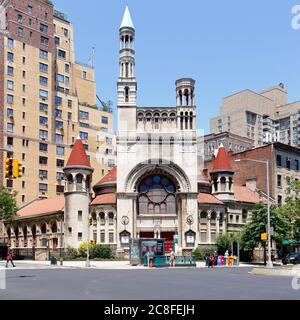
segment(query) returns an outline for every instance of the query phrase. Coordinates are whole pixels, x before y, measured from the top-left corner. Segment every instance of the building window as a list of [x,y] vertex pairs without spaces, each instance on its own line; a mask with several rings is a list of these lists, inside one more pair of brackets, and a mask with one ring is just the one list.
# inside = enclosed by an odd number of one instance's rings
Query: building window
[[299,160],[296,159],[295,162],[295,170],[298,171],[299,171]]
[[33,7],[30,5],[28,5],[28,14],[31,15],[33,14]]
[[282,196],[280,195],[278,195],[278,206],[282,206]]
[[58,129],[63,129],[63,122],[61,121],[55,121],[55,128]]
[[87,123],[84,123],[80,122],[80,127],[84,128],[88,128],[91,126]]
[[115,161],[111,159],[109,159],[108,162],[108,167],[112,168],[113,167],[115,166]]
[[47,165],[48,163],[48,159],[49,158],[45,157],[40,156],[39,159],[39,164],[42,165]]
[[14,101],[14,96],[12,95],[7,95],[7,103],[12,104]]
[[89,113],[88,112],[80,111],[79,112],[79,118],[83,120],[88,120],[89,118]]
[[48,91],[40,89],[39,91],[39,95],[41,99],[48,99]]
[[112,145],[113,140],[111,139],[113,138],[106,137],[106,144],[108,145]]
[[7,89],[10,90],[14,90],[14,82],[10,80],[8,80],[7,83]]
[[48,185],[46,184],[39,184],[39,191],[42,192],[47,192],[48,190]]
[[64,141],[64,136],[59,134],[55,134],[55,142],[58,143],[63,143]]
[[22,60],[23,60],[23,64],[27,63],[26,62],[26,57],[23,57]]
[[281,167],[282,165],[282,157],[279,155],[277,155],[277,167]]
[[48,144],[42,143],[40,143],[39,146],[39,151],[44,152],[48,152]]
[[55,104],[56,106],[61,105],[62,105],[62,98],[57,96],[55,98]]
[[83,238],[82,237],[82,233],[78,233],[78,241],[80,241],[81,242]]
[[68,112],[68,121],[72,121],[72,113],[70,112]]
[[114,243],[114,234],[115,233],[111,232],[109,234],[109,243]]
[[47,37],[41,36],[41,44],[48,46],[49,44],[49,39]]
[[57,172],[56,174],[56,178],[59,182],[60,181],[64,180],[64,173],[62,172]]
[[58,146],[56,149],[56,154],[59,156],[64,156],[65,154],[65,148],[63,147]]
[[48,139],[48,131],[44,130],[40,130],[39,133],[40,139]]
[[47,34],[48,32],[48,26],[44,24],[40,24],[40,31],[43,33]]
[[63,160],[57,159],[57,167],[62,168],[65,166],[65,161]]
[[40,58],[45,59],[47,60],[48,58],[48,52],[44,50],[40,49]]
[[277,177],[277,187],[281,188],[282,186],[282,177],[283,176],[279,175]]
[[83,71],[82,76],[85,81],[87,78],[87,72],[85,71]]
[[88,133],[82,132],[80,132],[80,136],[81,140],[87,141],[88,139]]
[[70,69],[70,65],[69,64],[65,64],[65,72],[69,73]]
[[71,108],[72,108],[72,100],[68,100],[68,107]]
[[23,37],[24,32],[22,27],[19,27],[18,30],[18,35],[19,37]]
[[39,65],[41,73],[42,72],[48,73],[48,65],[43,63],[40,63]]
[[56,109],[55,110],[55,117],[61,119],[62,117],[62,110]]
[[58,74],[56,75],[56,79],[59,83],[60,82],[64,83],[65,79],[64,75],[60,74]]
[[40,111],[43,112],[47,112],[48,110],[48,105],[43,103],[40,103],[39,107],[40,105]]
[[102,124],[108,124],[108,117],[102,116],[101,120]]
[[10,52],[7,52],[7,60],[10,62],[14,62],[14,54]]
[[46,117],[40,116],[39,121],[40,125],[42,125],[47,126],[48,124],[48,118]]
[[82,221],[83,213],[82,211],[78,211],[78,221],[81,222]]
[[64,193],[64,186],[58,185],[56,187],[56,193],[59,194]]
[[288,157],[286,160],[286,167],[289,171],[291,168],[291,161]]
[[70,227],[69,226],[68,231],[69,235],[72,235],[72,228]]
[[67,37],[68,37],[68,29],[64,28],[64,36]]
[[13,138],[11,137],[7,137],[7,145],[9,146],[13,146]]
[[14,125],[11,123],[7,123],[7,132],[13,133],[14,129]]
[[105,243],[105,232],[103,231],[101,231],[100,236],[100,241],[101,243]]
[[48,171],[44,170],[39,170],[39,175],[40,179],[48,179]]
[[66,59],[66,52],[64,50],[60,50],[59,48],[58,53],[58,57],[62,59]]
[[7,111],[7,117],[13,117],[14,113],[14,110],[10,108],[8,108]]
[[13,49],[14,47],[14,40],[10,38],[8,38],[7,43],[8,48]]
[[40,77],[40,84],[43,85],[47,86],[48,84],[48,78],[41,76]]
[[14,68],[9,66],[7,68],[7,73],[9,76],[13,76],[14,74]]
[[21,23],[22,25],[23,21],[23,16],[20,14],[19,13],[17,17],[18,23]]

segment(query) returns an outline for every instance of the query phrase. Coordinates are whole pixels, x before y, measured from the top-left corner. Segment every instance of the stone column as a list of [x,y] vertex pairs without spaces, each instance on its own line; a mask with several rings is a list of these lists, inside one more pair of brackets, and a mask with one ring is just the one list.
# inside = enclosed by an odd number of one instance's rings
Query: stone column
[[207,218],[207,241],[210,245],[211,243],[211,213],[208,213]]
[[227,232],[227,216],[225,213],[223,216],[223,221],[222,226],[223,230],[223,234],[226,234]]
[[109,224],[108,213],[106,209],[105,214],[105,244],[109,244]]
[[219,236],[220,232],[220,211],[217,212],[216,227],[216,238]]

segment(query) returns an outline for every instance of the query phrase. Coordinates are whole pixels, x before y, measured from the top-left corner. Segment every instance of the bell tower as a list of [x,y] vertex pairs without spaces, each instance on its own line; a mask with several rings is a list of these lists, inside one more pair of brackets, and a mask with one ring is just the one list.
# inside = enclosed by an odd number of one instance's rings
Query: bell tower
[[122,131],[136,131],[136,118],[137,96],[137,83],[135,75],[135,30],[128,7],[127,5],[126,7],[122,22],[119,30],[120,40],[119,77],[117,85],[118,89],[118,108],[119,130]]
[[195,93],[195,80],[188,78],[183,78],[176,81],[176,96],[177,118],[177,127],[179,131],[196,131],[196,116]]

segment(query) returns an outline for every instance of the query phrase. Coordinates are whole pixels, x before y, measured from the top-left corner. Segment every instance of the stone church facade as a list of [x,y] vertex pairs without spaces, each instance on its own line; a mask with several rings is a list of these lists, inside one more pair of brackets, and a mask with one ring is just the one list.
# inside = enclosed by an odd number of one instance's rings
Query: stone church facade
[[[83,242],[94,240],[98,243],[111,245],[119,256],[128,256],[131,238],[151,238],[164,239],[170,242],[177,236],[179,240],[175,250],[181,254],[188,254],[199,246],[213,245],[220,234],[235,233],[241,229],[249,217],[249,212],[255,203],[261,201],[258,195],[244,186],[237,186],[234,181],[234,172],[225,148],[221,146],[214,161],[213,169],[208,172],[203,166],[203,157],[197,146],[195,80],[188,78],[183,78],[176,81],[175,92],[176,104],[172,107],[153,107],[137,106],[137,81],[135,75],[135,29],[127,6],[120,29],[120,71],[117,85],[118,105],[117,167],[99,181],[93,176],[93,172],[81,139],[76,140],[69,161],[64,169],[66,189],[64,197],[36,201],[29,204],[18,212],[18,218],[12,223],[6,222],[2,238],[13,248],[29,248],[34,247],[41,250],[47,246],[54,250],[62,249],[68,246],[76,248]],[[93,219],[89,227],[89,217]]]

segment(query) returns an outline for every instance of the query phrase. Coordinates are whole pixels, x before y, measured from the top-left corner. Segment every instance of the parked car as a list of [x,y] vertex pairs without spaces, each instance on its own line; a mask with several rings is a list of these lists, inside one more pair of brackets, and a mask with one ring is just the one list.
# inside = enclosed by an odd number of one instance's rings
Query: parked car
[[300,264],[300,252],[296,253],[290,253],[287,255],[282,259],[282,263],[285,265],[290,264]]

